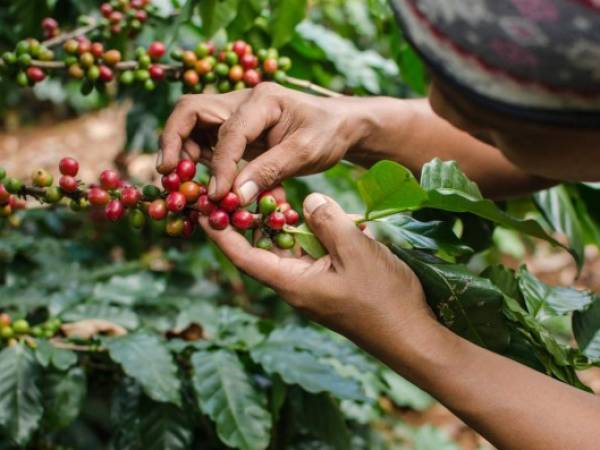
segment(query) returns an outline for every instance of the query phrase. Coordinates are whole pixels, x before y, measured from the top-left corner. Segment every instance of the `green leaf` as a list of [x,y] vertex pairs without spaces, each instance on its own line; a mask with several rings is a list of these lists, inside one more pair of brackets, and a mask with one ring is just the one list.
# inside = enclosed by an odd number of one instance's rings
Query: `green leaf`
[[272,13],[269,28],[272,39],[272,47],[279,48],[289,42],[293,35],[296,27],[304,18],[306,14],[308,4],[308,0],[271,0]]
[[139,303],[150,303],[150,301],[159,297],[165,290],[165,283],[164,279],[160,279],[153,276],[147,272],[140,272],[125,276],[115,276],[105,283],[99,283],[94,286],[93,297],[101,301],[121,304],[130,306]]
[[400,212],[418,208],[426,201],[427,195],[409,170],[401,165],[390,161],[380,161],[368,170],[357,182],[359,192],[367,208],[366,218],[372,219],[378,216],[385,216]]
[[215,422],[218,436],[228,446],[245,450],[258,450],[267,448],[270,440],[271,417],[266,408],[266,400],[263,394],[255,389],[236,354],[227,350],[201,351],[194,354],[191,359],[193,370],[192,380],[198,403],[200,409]]
[[110,420],[112,431],[110,446],[110,450],[142,450],[140,444],[141,439],[140,434],[140,405],[142,397],[142,390],[140,385],[133,378],[125,377],[114,389],[111,401]]
[[575,311],[581,311],[585,309],[592,303],[594,296],[591,292],[562,287],[552,287],[540,281],[523,266],[517,272],[518,283],[522,294],[524,298],[527,309],[532,316],[539,320],[545,319],[549,316],[556,315],[563,315]]
[[312,349],[305,348],[303,343],[298,340],[298,328],[290,326],[273,331],[266,340],[251,350],[251,356],[254,361],[263,366],[264,370],[270,374],[278,374],[288,384],[297,384],[309,392],[314,393],[328,392],[341,399],[360,400],[365,400],[366,398],[357,380],[343,377],[330,365],[323,361],[318,348]]
[[30,440],[32,435],[37,429],[43,413],[42,398],[39,386],[41,373],[40,368],[31,351],[20,343],[13,346],[4,348],[0,353],[0,426],[11,440],[20,446],[25,446]]
[[168,403],[158,403],[147,400],[143,403],[140,413],[141,447],[145,450],[186,450],[191,448],[193,441],[193,429],[188,415],[180,408]]
[[388,368],[383,368],[381,376],[389,388],[386,393],[396,405],[403,407],[408,407],[418,411],[422,411],[430,407],[435,401],[430,395]]
[[202,21],[202,28],[207,38],[211,37],[220,29],[228,26],[233,21],[236,16],[238,7],[238,0],[200,0],[199,5],[200,14]]
[[170,402],[178,406],[181,404],[180,389],[177,367],[170,353],[162,340],[157,336],[144,331],[141,331],[108,340],[106,346],[112,359],[121,365],[125,373],[140,383],[148,397],[159,402]]
[[306,223],[305,223],[297,227],[291,227],[287,228],[288,232],[294,235],[295,239],[305,252],[314,259],[318,259],[327,254],[326,250],[320,242],[318,238],[314,235]]
[[538,192],[534,196],[535,203],[553,229],[567,237],[571,248],[579,268],[583,265],[585,257],[584,252],[585,239],[584,232],[584,226],[582,222],[581,211],[576,211],[574,203],[566,186],[562,185],[548,190]]
[[65,372],[52,371],[45,374],[43,381],[44,405],[44,419],[45,427],[52,431],[60,430],[68,426],[79,416],[87,391],[87,382],[85,373],[81,367],[74,367]]
[[44,367],[48,367],[50,364],[59,370],[64,371],[76,364],[78,359],[76,354],[72,351],[56,347],[46,340],[39,340],[35,353],[37,360]]
[[419,278],[423,286],[428,302],[440,320],[448,327],[460,335],[483,347],[498,351],[502,350],[508,345],[510,336],[505,318],[502,313],[503,303],[503,295],[489,280],[470,273],[465,266],[444,263],[440,260],[420,254],[416,251],[408,251],[396,245],[391,247],[395,254],[407,263]]
[[423,166],[421,173],[420,182],[421,187],[427,191],[450,189],[459,191],[465,195],[477,200],[483,199],[480,190],[474,182],[468,179],[466,175],[462,172],[455,161],[443,161],[438,158],[436,158]]
[[596,362],[600,362],[600,300],[596,297],[593,302],[587,310],[574,312],[572,319],[574,335],[580,349],[586,356]]

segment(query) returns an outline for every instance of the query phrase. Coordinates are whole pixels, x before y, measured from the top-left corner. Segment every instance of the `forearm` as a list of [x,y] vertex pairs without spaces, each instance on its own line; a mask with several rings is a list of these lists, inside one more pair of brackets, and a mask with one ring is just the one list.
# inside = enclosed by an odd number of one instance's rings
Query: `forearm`
[[467,423],[500,449],[526,450],[530,449],[559,450],[574,448],[584,450],[598,448],[600,413],[600,399],[562,383],[508,359],[477,346],[455,335],[437,323],[427,325],[414,325],[411,330],[406,330],[406,324],[399,326],[391,324],[375,332],[384,334],[360,343],[398,372],[433,395]]
[[485,195],[494,198],[503,198],[525,194],[549,186],[552,182],[530,175],[519,169],[511,163],[495,148],[456,128],[433,112],[427,100],[402,100],[380,97],[360,100],[361,104],[357,111],[363,121],[368,122],[367,135],[353,148],[347,153],[347,159],[365,166],[369,166],[382,159],[394,160],[408,167],[418,176],[423,164],[436,157],[448,160],[456,160],[469,177],[477,182]]

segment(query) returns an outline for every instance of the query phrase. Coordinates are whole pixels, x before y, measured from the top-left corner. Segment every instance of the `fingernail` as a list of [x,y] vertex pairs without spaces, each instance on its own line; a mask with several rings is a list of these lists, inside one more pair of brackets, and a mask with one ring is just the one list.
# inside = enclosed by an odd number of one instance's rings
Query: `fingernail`
[[258,192],[258,185],[253,181],[246,181],[239,189],[239,193],[241,197],[242,204],[245,204],[252,200]]
[[216,185],[216,181],[215,177],[211,177],[208,187],[208,195],[212,197],[216,192],[217,187]]
[[162,165],[163,161],[163,152],[159,150],[157,155],[156,166],[159,167]]
[[307,214],[310,214],[320,206],[327,202],[326,198],[322,195],[317,193],[313,193],[306,198],[304,202],[304,209]]

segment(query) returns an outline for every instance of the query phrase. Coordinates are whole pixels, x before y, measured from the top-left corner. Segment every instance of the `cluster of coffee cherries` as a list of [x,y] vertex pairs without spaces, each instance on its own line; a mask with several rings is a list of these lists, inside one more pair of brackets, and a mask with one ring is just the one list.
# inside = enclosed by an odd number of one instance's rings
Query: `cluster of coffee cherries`
[[138,47],[135,52],[136,60],[136,66],[135,70],[129,69],[122,72],[118,81],[124,85],[130,85],[136,82],[142,85],[148,91],[154,90],[159,82],[165,80],[168,75],[173,76],[174,72],[168,72],[164,65],[158,64],[159,60],[165,55],[166,49],[165,44],[159,41],[155,41],[150,44],[147,49],[143,47]]
[[194,50],[177,49],[170,54],[173,59],[182,63],[183,67],[181,78],[186,92],[197,93],[202,92],[207,84],[214,84],[219,92],[226,92],[255,86],[263,80],[271,80],[281,83],[285,82],[287,76],[286,72],[291,68],[291,59],[284,56],[280,57],[277,49],[261,49],[255,54],[251,45],[241,39],[227,44],[222,50],[217,51],[211,42],[200,42]]
[[102,3],[100,7],[100,12],[102,16],[100,24],[103,30],[104,37],[108,37],[125,32],[132,38],[139,33],[145,23],[148,19],[151,2],[150,0],[114,0],[110,2]]
[[46,78],[46,74],[43,69],[32,64],[33,60],[46,61],[50,61],[54,59],[54,52],[43,45],[36,39],[32,38],[20,41],[12,52],[5,52],[2,56],[6,73],[14,78],[18,85],[23,87],[27,86],[31,86],[38,82],[42,81]]
[[31,179],[32,185],[28,186],[16,178],[7,177],[5,171],[0,168],[0,216],[8,217],[16,210],[26,206],[25,200],[28,196],[36,198],[41,203],[54,204],[61,203],[69,205],[74,212],[91,208],[94,213],[100,212],[109,221],[116,222],[127,216],[133,228],[142,228],[149,217],[152,221],[163,222],[166,234],[172,237],[190,238],[197,227],[198,220],[201,215],[207,216],[211,227],[221,230],[231,225],[240,231],[257,230],[261,235],[256,245],[267,250],[275,246],[287,250],[295,245],[295,240],[289,229],[299,222],[299,214],[287,202],[285,192],[281,187],[259,194],[254,213],[242,207],[239,197],[231,191],[217,203],[208,197],[206,185],[196,178],[196,163],[189,160],[181,160],[173,172],[161,178],[162,189],[154,185],[146,185],[140,189],[123,180],[116,171],[108,169],[101,172],[97,184],[84,185],[78,178],[79,164],[74,158],[66,157],[59,162],[60,176],[58,186],[54,185],[54,177],[46,170],[38,169],[33,172]]
[[4,312],[0,314],[0,343],[6,346],[10,346],[15,345],[18,341],[22,340],[34,348],[35,342],[32,338],[45,339],[49,339],[55,336],[59,331],[62,324],[59,318],[50,318],[44,322],[32,325],[26,319],[18,319],[14,320],[8,313]]

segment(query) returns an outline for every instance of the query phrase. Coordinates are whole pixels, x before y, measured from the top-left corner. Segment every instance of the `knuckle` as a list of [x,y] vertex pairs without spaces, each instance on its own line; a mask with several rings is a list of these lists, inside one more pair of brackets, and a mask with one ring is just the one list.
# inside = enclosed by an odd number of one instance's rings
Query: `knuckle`
[[254,87],[253,91],[253,95],[260,96],[267,94],[271,94],[277,91],[279,87],[276,83],[272,82],[268,81],[270,82],[264,82],[260,83]]
[[330,204],[324,204],[315,210],[312,215],[312,223],[318,227],[323,227],[333,222],[335,218],[334,206]]
[[264,165],[260,168],[258,176],[259,176],[261,180],[265,185],[269,185],[278,180],[281,172],[279,166],[275,163],[269,163]]

